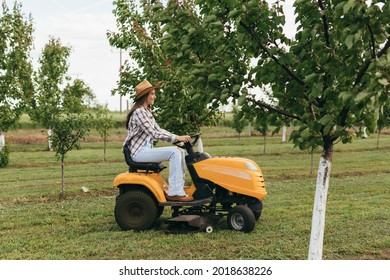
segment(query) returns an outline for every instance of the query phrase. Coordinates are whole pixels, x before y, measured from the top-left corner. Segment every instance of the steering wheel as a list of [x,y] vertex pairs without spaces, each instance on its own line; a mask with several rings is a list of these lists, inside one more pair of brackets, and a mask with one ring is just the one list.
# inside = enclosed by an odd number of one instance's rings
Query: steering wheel
[[173,142],[173,144],[179,147],[184,149],[188,147],[189,146],[190,148],[194,146],[197,142],[199,139],[201,133],[200,132],[189,136],[192,138],[194,138],[194,140],[189,142],[183,143],[185,142],[179,141],[177,141]]

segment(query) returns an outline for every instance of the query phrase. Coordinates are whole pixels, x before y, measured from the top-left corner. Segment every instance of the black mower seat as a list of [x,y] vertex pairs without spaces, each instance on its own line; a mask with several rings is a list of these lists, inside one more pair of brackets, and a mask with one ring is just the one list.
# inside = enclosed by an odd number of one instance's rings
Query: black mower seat
[[146,171],[146,173],[153,172],[158,173],[164,169],[167,168],[160,163],[152,162],[134,162],[131,157],[130,154],[130,150],[128,146],[124,144],[123,149],[123,151],[125,159],[126,162],[129,167],[129,172],[138,172],[139,170],[144,171]]

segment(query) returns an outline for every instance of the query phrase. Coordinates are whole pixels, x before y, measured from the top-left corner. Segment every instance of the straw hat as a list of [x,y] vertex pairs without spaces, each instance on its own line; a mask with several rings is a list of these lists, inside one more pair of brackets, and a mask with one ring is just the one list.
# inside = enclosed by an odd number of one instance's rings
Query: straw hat
[[151,84],[146,80],[144,80],[135,87],[135,91],[136,95],[135,100],[137,100],[141,98],[143,96],[148,93],[152,90],[158,87]]

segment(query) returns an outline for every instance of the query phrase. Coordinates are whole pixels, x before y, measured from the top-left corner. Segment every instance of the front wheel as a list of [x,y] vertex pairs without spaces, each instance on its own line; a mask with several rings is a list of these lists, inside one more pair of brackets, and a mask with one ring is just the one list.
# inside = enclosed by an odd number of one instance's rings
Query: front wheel
[[238,205],[229,210],[227,221],[229,228],[234,230],[246,232],[250,232],[254,229],[256,221],[255,216],[253,212],[248,206],[244,205]]
[[262,211],[263,205],[261,201],[259,201],[253,204],[248,204],[248,207],[253,211],[256,221],[258,221],[262,213]]
[[159,211],[158,207],[155,201],[152,196],[144,192],[140,191],[129,191],[119,197],[115,207],[115,218],[117,223],[121,229],[126,230],[134,229],[135,230],[143,230],[151,228],[154,223],[158,217]]

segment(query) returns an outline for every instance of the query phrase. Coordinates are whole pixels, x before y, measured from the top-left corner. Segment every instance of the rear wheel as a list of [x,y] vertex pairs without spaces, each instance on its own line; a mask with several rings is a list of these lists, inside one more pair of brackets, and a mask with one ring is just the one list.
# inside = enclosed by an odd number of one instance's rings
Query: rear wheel
[[129,191],[119,197],[115,207],[115,218],[118,225],[124,230],[128,230],[132,229],[137,230],[143,230],[151,228],[154,223],[158,217],[159,210],[157,204],[152,196],[144,192],[140,191]]
[[250,232],[254,229],[256,221],[255,216],[253,212],[248,206],[244,205],[239,205],[234,207],[229,211],[227,219],[227,222],[230,229],[246,232]]

